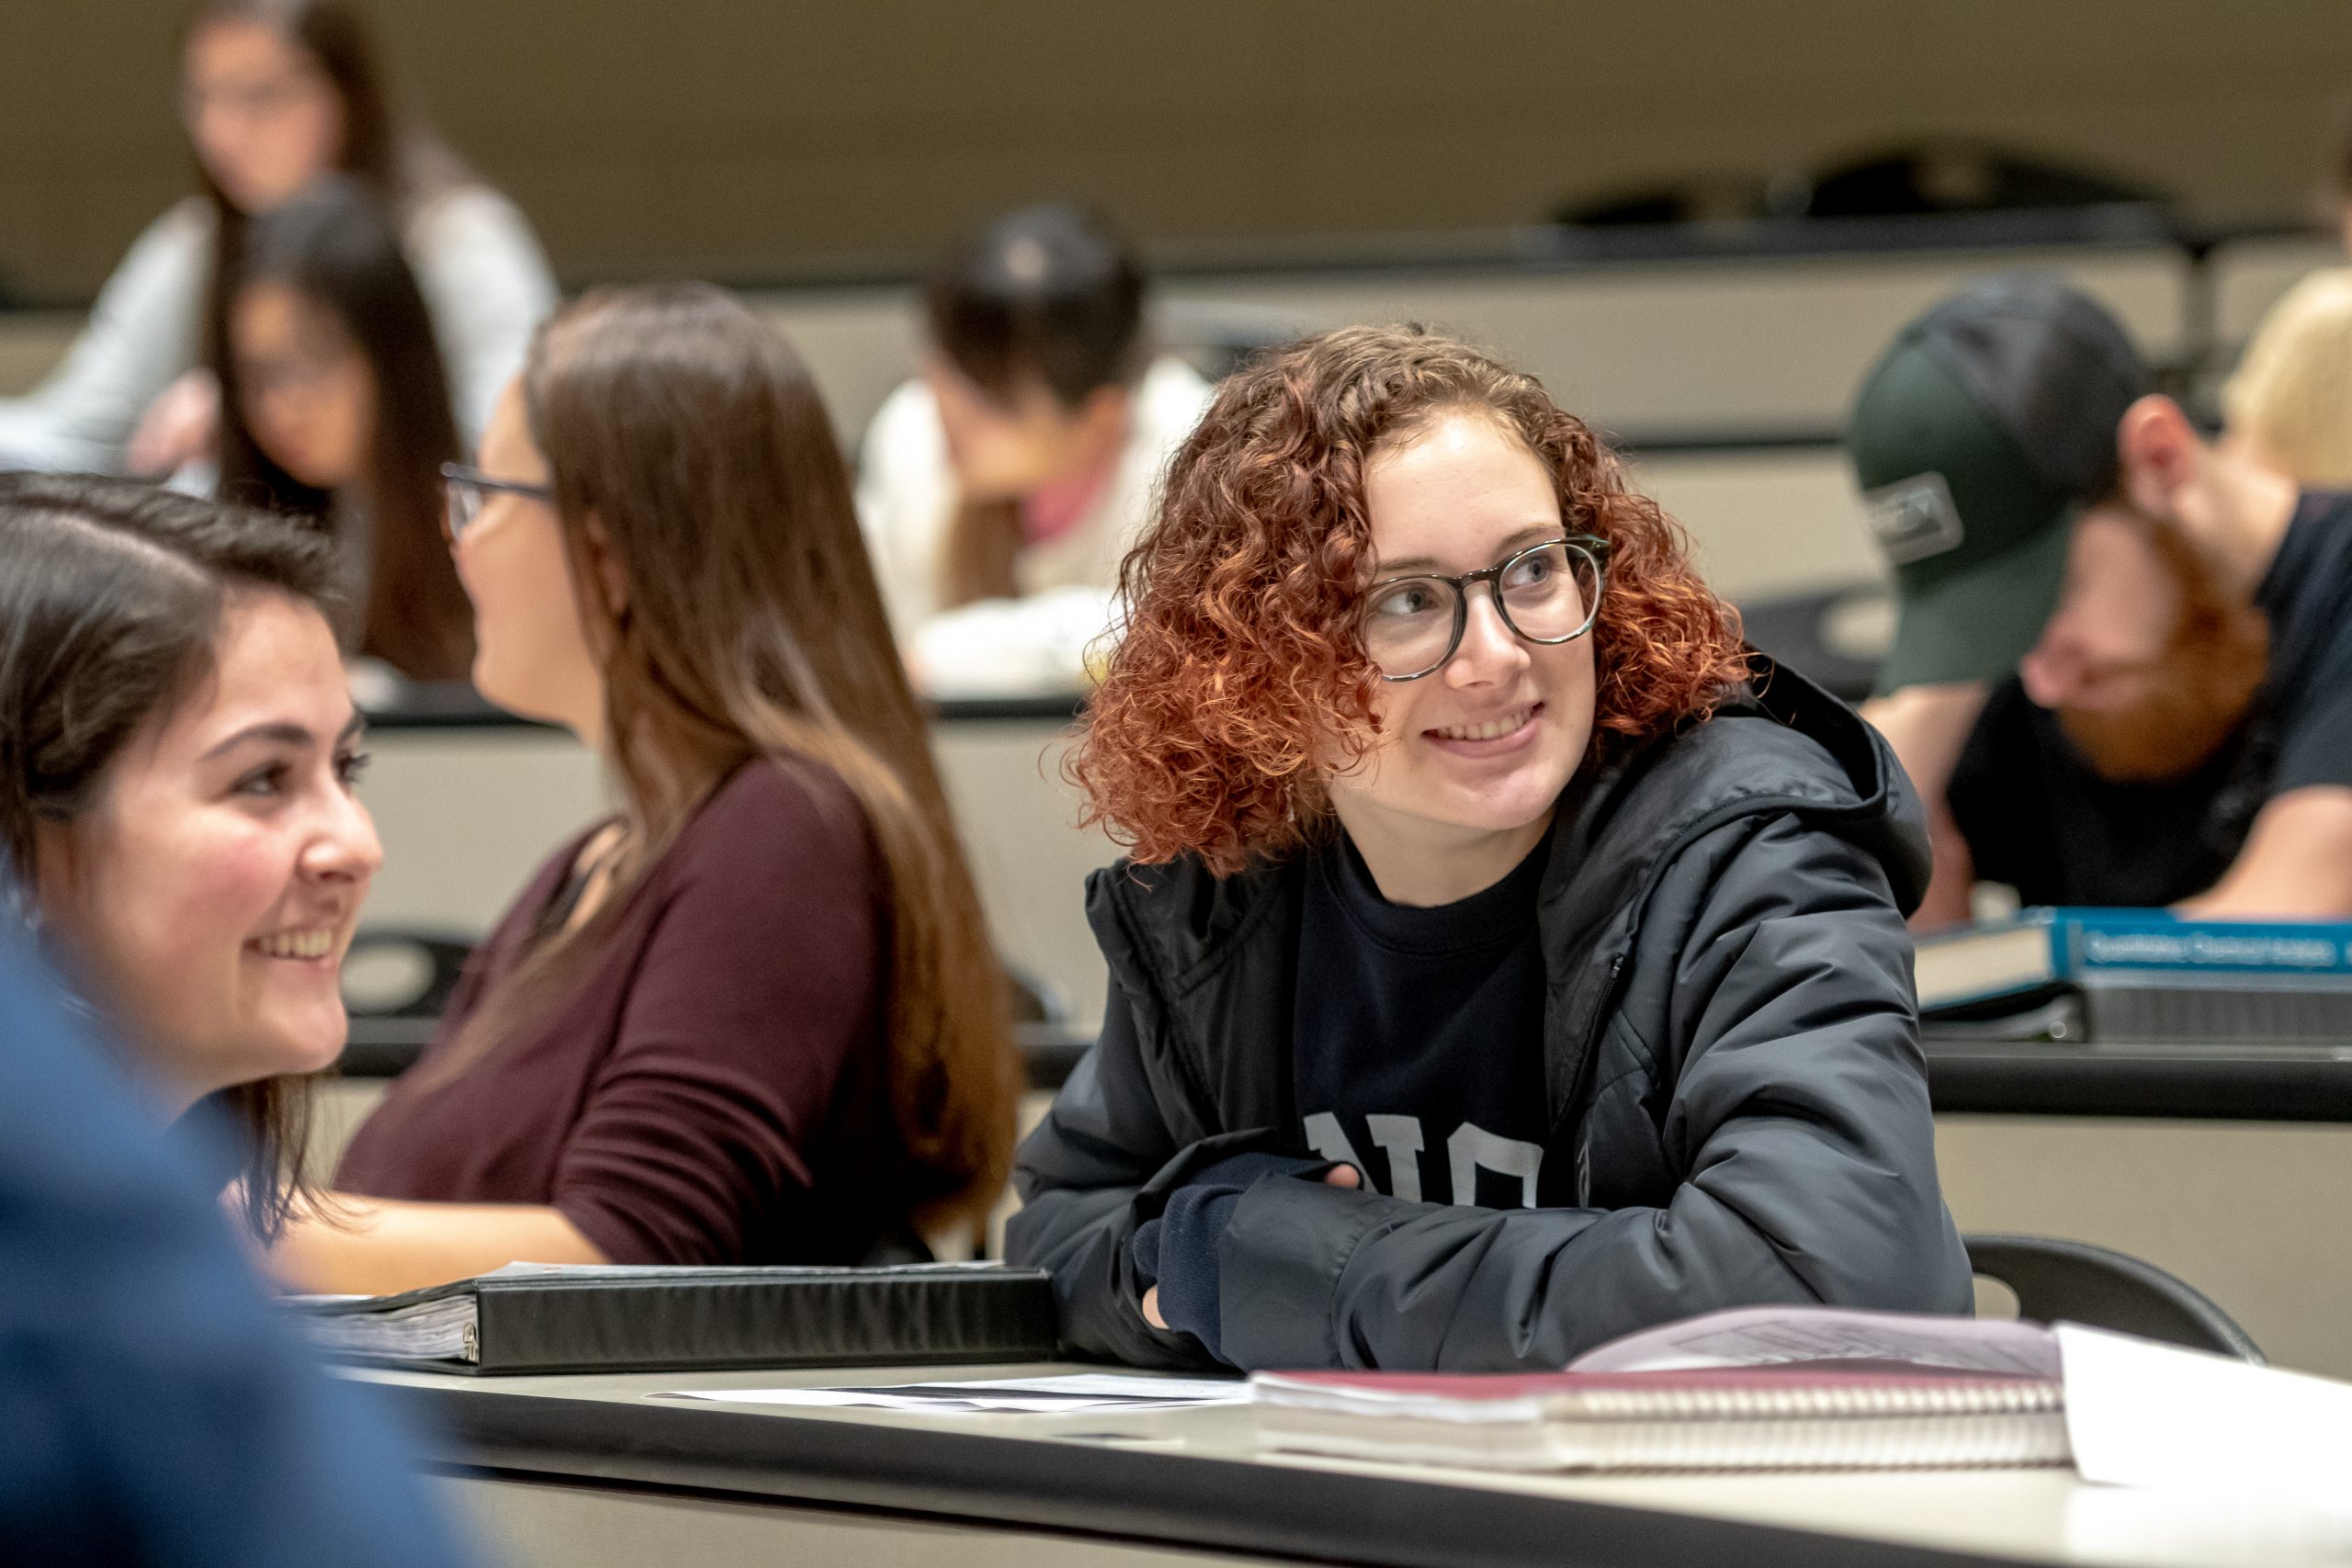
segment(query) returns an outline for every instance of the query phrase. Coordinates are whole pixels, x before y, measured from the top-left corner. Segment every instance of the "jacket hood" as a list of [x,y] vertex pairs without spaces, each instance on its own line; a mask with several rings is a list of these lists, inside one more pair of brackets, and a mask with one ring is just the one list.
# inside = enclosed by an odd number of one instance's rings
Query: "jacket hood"
[[1600,1033],[1657,893],[1688,846],[1746,819],[1792,815],[1868,852],[1883,869],[1895,904],[1905,916],[1918,906],[1932,867],[1923,809],[1890,748],[1852,709],[1810,681],[1750,649],[1748,688],[1738,699],[1646,747],[1577,775],[1561,796],[1539,908],[1547,970],[1547,1076],[1557,1117],[1579,1101]]
[[1750,649],[1748,688],[1740,699],[1645,748],[1577,775],[1560,798],[1544,901],[1567,900],[1600,919],[1638,897],[1641,885],[1685,842],[1739,817],[1792,811],[1867,850],[1883,869],[1898,906],[1907,917],[1923,897],[1932,866],[1924,809],[1890,747],[1854,710],[1798,672]]

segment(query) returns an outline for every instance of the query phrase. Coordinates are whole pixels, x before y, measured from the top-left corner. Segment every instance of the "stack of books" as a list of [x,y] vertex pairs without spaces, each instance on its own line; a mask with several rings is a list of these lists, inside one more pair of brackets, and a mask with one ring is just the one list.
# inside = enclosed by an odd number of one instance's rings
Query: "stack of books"
[[1939,1034],[2145,1045],[2352,1046],[2352,923],[2203,920],[2177,918],[2164,910],[2057,908],[2027,910],[2012,919],[1919,942],[1915,974],[1922,1016]]
[[2084,1325],[1792,1306],[1721,1311],[1626,1337],[1580,1357],[1563,1372],[1531,1376],[1353,1373],[1262,1373],[1251,1380],[1261,1445],[1381,1461],[1530,1471],[1657,1472],[2072,1466],[2089,1483],[2209,1494],[2295,1517],[2314,1504],[2340,1506],[2352,1468],[2352,1385]]

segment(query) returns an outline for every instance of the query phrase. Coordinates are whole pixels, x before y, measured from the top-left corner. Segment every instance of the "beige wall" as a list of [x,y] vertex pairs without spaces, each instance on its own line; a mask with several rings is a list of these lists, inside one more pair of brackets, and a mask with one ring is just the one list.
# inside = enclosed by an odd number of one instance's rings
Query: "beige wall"
[[2344,1307],[2352,1292],[2352,1212],[2338,1200],[2352,1180],[2352,1125],[1969,1115],[1937,1118],[1937,1155],[1945,1200],[1962,1232],[2005,1232],[2072,1238],[2112,1247],[2165,1269],[2202,1292],[2235,1319],[2277,1365],[2352,1379],[2352,1319]]
[[[568,278],[655,271],[762,276],[797,264],[920,254],[983,214],[1020,200],[1068,193],[1093,197],[1151,240],[1515,223],[1538,218],[1566,194],[1702,168],[1763,174],[1901,133],[1977,133],[2063,152],[2177,188],[2208,211],[2288,212],[2300,204],[2336,104],[2352,87],[2352,33],[2338,0],[1974,0],[1954,6],[1885,0],[1656,0],[1642,6],[1403,0],[1205,0],[1154,6],[1074,0],[378,0],[383,32],[413,95],[537,218]],[[185,156],[171,116],[167,37],[176,0],[6,0],[0,25],[0,276],[40,299],[86,296],[142,222],[186,186]]]

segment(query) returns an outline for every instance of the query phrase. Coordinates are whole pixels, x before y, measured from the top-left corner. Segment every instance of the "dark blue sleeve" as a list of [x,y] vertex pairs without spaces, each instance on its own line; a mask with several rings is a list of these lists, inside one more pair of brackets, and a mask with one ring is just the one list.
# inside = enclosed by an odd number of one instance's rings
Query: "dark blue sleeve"
[[1218,1245],[1242,1195],[1260,1181],[1271,1178],[1320,1178],[1332,1168],[1331,1161],[1262,1152],[1234,1155],[1209,1167],[1170,1194],[1161,1215],[1139,1226],[1133,1245],[1138,1274],[1159,1287],[1159,1309],[1169,1326],[1193,1335],[1220,1359]]
[[66,1011],[12,917],[0,917],[0,1557],[18,1562],[437,1568],[461,1557],[416,1477],[416,1458],[364,1387],[328,1378],[277,1322],[198,1171],[168,1148],[129,1081],[82,1022]]

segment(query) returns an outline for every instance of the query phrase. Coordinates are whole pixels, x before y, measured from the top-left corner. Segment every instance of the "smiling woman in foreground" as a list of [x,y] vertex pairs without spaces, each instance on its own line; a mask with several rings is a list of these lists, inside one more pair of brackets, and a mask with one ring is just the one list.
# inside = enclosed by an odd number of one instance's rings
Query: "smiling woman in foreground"
[[361,738],[329,619],[336,559],[328,539],[277,520],[120,479],[0,475],[0,862],[49,953],[121,1041],[160,1117],[174,1118],[215,1092],[251,1134],[235,1192],[256,1235],[275,1235],[300,1184],[309,1075],[334,1064],[348,1032],[337,972],[381,853],[370,818],[354,793]]
[[1292,345],[1232,378],[1173,466],[1160,515],[1124,567],[1128,622],[1073,770],[1132,856],[1091,879],[1087,908],[1113,976],[1102,1037],[1019,1156],[1011,1258],[1053,1269],[1067,1336],[1080,1349],[1145,1364],[1476,1370],[1553,1366],[1617,1334],[1725,1305],[1791,1302],[1966,1313],[1970,1269],[1939,1196],[1903,918],[1928,869],[1918,805],[1881,742],[1843,705],[1740,647],[1736,620],[1695,575],[1679,529],[1626,486],[1614,457],[1532,380],[1459,344],[1413,329],[1350,329]]

